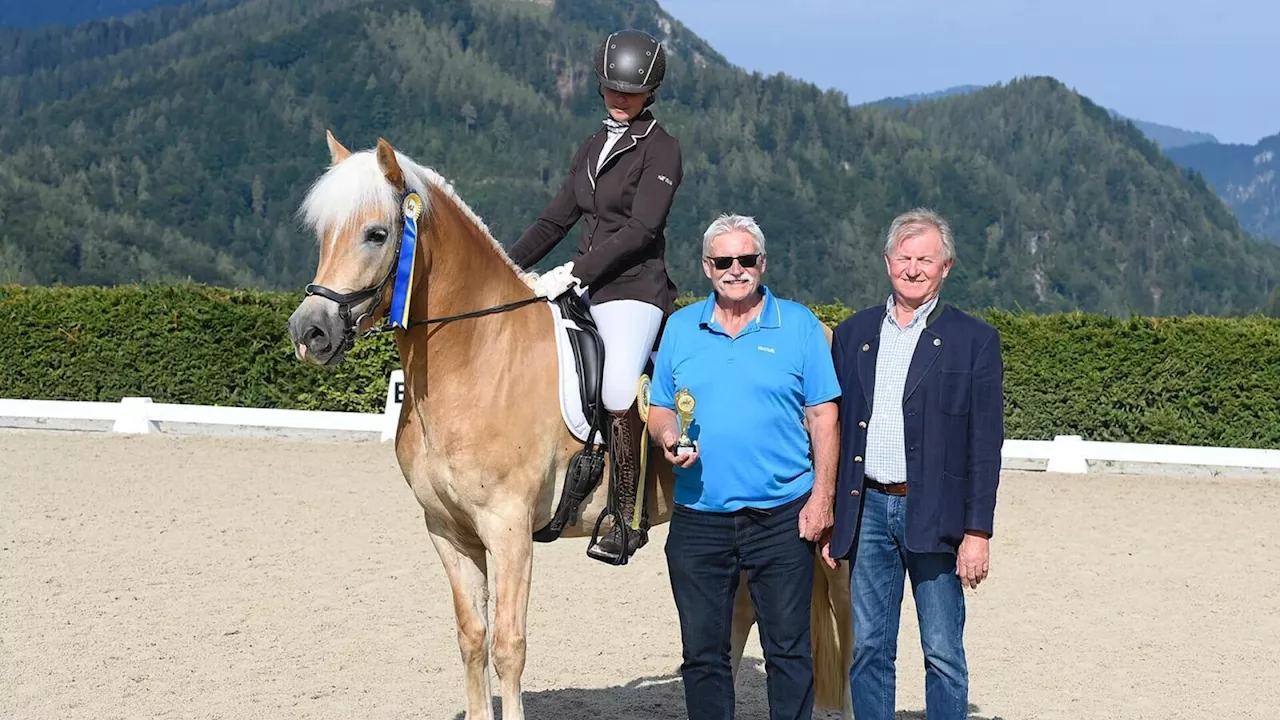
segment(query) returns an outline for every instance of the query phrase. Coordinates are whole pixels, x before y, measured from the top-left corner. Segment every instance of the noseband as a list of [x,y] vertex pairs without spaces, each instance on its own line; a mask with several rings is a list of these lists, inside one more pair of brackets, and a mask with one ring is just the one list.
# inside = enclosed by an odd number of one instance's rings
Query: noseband
[[[359,325],[371,316],[380,305],[387,285],[394,278],[391,306],[388,311],[387,322],[364,333],[363,338],[400,328],[405,329],[432,324],[442,324],[454,321],[509,311],[538,302],[547,301],[545,297],[539,296],[466,313],[415,321],[408,320],[410,286],[414,270],[419,219],[423,210],[423,203],[417,192],[407,191],[402,199],[401,232],[397,241],[395,256],[383,278],[375,285],[364,289],[343,293],[315,283],[308,284],[305,289],[306,296],[319,296],[336,303],[343,326],[342,351],[347,352],[353,347],[359,332]],[[371,298],[368,308],[353,320],[352,307]]]

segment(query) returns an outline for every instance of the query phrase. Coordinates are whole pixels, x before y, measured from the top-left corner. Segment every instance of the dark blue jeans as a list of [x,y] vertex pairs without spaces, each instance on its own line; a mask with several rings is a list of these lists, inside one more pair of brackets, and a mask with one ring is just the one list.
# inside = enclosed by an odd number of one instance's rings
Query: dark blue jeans
[[905,545],[905,498],[867,489],[856,555],[851,573],[854,631],[854,658],[850,674],[854,720],[892,720],[895,716],[895,665],[905,573],[910,579],[917,611],[925,670],[926,715],[931,720],[962,720],[968,717],[968,676],[963,641],[965,610],[963,589],[955,572],[955,556],[948,553],[913,553]]
[[683,650],[682,675],[688,716],[694,720],[731,720],[736,700],[730,660],[732,611],[741,572],[746,571],[764,655],[771,720],[808,720],[812,715],[814,685],[810,633],[810,611],[814,566],[814,546],[799,536],[799,514],[809,494],[772,510],[745,510],[733,513],[705,513],[676,505],[670,525],[666,550],[672,590],[680,621]]

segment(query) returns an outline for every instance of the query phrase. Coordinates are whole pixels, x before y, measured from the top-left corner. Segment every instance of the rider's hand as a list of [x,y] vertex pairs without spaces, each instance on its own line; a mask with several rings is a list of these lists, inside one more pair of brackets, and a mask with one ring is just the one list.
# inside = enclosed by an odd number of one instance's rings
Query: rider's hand
[[573,262],[568,262],[550,270],[546,273],[538,277],[534,284],[534,290],[537,295],[554,300],[576,286],[580,286],[580,281],[572,275]]

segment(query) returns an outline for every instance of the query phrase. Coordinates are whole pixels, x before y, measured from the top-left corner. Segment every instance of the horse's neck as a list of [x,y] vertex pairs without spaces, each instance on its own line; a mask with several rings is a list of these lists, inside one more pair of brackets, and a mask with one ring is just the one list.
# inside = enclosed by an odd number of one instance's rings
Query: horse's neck
[[[428,190],[429,215],[422,229],[410,304],[410,321],[450,316],[494,307],[532,296],[531,292],[486,234],[451,197],[432,185]],[[538,344],[527,313],[501,313],[414,328],[401,342],[401,360],[407,377],[415,371],[442,381],[457,374],[468,386],[485,376],[487,366],[491,371],[506,360],[519,345]]]

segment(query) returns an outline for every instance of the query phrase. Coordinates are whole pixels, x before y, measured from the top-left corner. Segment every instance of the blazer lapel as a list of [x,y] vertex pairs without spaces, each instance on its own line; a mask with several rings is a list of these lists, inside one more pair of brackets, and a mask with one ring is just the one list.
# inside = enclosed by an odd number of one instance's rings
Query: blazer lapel
[[929,369],[941,353],[943,341],[932,327],[934,323],[941,317],[944,306],[939,302],[935,308],[926,319],[926,325],[920,335],[909,367],[904,389],[903,402],[905,403],[912,395]]
[[586,168],[589,180],[593,188],[596,186],[598,159],[608,136],[607,131],[601,130],[596,133],[591,139],[587,154],[586,164]]
[[941,352],[941,339],[933,332],[926,328],[920,335],[908,371],[903,398],[904,403],[909,399],[922,380],[925,374]]
[[[603,163],[599,164],[600,172],[605,172],[616,158],[622,154],[636,147],[639,139],[646,138],[656,123],[656,119],[654,119],[647,113],[633,121],[627,133],[616,141],[609,154]],[[593,161],[589,165],[589,170],[594,171],[598,163]],[[598,175],[591,175],[593,186]],[[598,149],[594,156],[598,160],[599,154]]]

